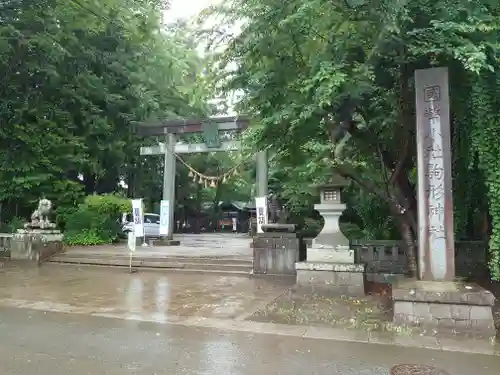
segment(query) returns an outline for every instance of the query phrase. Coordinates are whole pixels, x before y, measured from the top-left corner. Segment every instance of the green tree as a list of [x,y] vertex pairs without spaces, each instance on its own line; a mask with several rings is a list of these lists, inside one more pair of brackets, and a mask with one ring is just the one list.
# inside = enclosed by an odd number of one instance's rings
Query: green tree
[[[439,65],[449,66],[454,99],[474,100],[474,93],[463,89],[458,77],[466,76],[477,81],[479,74],[485,74],[498,67],[499,6],[488,1],[433,1],[413,2],[394,0],[366,1],[314,0],[305,2],[293,0],[284,3],[276,0],[236,0],[214,11],[225,16],[225,22],[233,23],[237,19],[242,23],[241,33],[229,39],[228,48],[214,59],[213,72],[221,90],[239,90],[244,93],[238,110],[251,114],[257,121],[248,137],[253,143],[270,148],[295,182],[295,190],[305,192],[310,184],[328,178],[333,171],[347,177],[371,196],[380,200],[392,217],[405,246],[411,272],[415,274],[417,266],[415,240],[417,232],[415,185],[415,131],[413,78],[414,70]],[[468,166],[462,165],[460,173],[467,172]],[[496,112],[490,107],[487,112],[493,117]],[[496,259],[491,269],[500,268]],[[213,33],[219,38],[222,28]],[[491,247],[500,248],[493,242]]]
[[68,0],[3,1],[0,7],[0,66],[2,78],[0,117],[0,203],[3,212],[2,221],[16,215],[27,216],[37,198],[44,194],[59,206],[74,206],[87,194],[119,191],[118,182],[124,179],[129,186],[129,195],[134,196],[144,176],[155,174],[155,161],[147,162],[138,156],[141,141],[135,134],[135,122],[153,118],[181,117],[199,115],[207,111],[206,96],[208,92],[198,79],[201,71],[201,61],[190,44],[189,37],[180,27],[163,30],[161,22],[162,1],[132,0]]

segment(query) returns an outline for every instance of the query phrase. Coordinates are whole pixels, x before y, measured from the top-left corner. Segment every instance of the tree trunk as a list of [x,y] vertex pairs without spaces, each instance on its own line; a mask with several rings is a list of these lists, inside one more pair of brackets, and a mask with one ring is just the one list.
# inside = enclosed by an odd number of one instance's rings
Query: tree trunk
[[417,277],[418,271],[417,253],[418,249],[416,244],[415,237],[410,221],[406,216],[410,214],[408,212],[400,216],[397,220],[397,225],[402,239],[402,243],[403,249],[406,255],[407,261],[407,268],[409,277]]
[[488,241],[491,235],[491,230],[492,226],[491,224],[492,220],[491,216],[488,211],[486,211],[483,216],[483,223],[481,232],[480,236],[483,241]]
[[95,193],[96,181],[97,179],[95,174],[87,173],[84,176],[83,185],[84,183],[84,190],[86,195],[91,195]]

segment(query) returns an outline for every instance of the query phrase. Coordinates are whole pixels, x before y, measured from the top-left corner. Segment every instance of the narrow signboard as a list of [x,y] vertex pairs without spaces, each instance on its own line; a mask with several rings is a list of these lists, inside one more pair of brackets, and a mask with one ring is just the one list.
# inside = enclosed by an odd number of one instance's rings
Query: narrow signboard
[[134,233],[136,237],[144,237],[144,223],[143,218],[142,199],[134,199],[131,201],[132,205],[132,212],[134,227]]
[[159,232],[160,236],[166,236],[170,235],[169,230],[169,209],[170,205],[169,200],[162,200],[160,204],[160,223]]
[[256,209],[257,229],[257,233],[263,233],[262,226],[263,224],[267,224],[268,222],[268,213],[267,196],[262,196],[264,197],[257,197],[255,198],[256,204]]

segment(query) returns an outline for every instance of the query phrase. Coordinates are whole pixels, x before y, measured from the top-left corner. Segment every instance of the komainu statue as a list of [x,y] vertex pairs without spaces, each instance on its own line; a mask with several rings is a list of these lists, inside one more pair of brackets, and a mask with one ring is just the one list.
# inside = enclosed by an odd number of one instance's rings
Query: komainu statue
[[34,227],[45,228],[54,226],[49,219],[49,215],[51,211],[52,207],[52,202],[45,198],[39,200],[37,209],[32,213],[31,218],[31,223],[27,226]]

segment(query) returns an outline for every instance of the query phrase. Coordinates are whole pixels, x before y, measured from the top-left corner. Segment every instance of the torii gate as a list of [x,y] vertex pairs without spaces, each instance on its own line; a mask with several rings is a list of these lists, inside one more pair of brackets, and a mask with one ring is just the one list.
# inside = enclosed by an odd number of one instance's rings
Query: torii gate
[[[172,240],[174,225],[175,191],[176,159],[175,154],[186,154],[204,152],[223,152],[240,150],[241,146],[241,141],[227,141],[221,142],[219,136],[220,131],[240,132],[248,127],[249,119],[236,117],[214,117],[206,119],[169,120],[158,124],[139,124],[138,133],[142,137],[155,136],[165,136],[165,143],[160,143],[156,146],[140,148],[140,155],[164,155],[163,200],[170,200],[169,211],[169,226],[166,240]],[[261,151],[256,154],[257,171],[256,176],[256,196],[266,196],[268,192],[268,163],[266,151]],[[177,143],[176,134],[190,134],[202,132],[206,143],[192,144]]]

